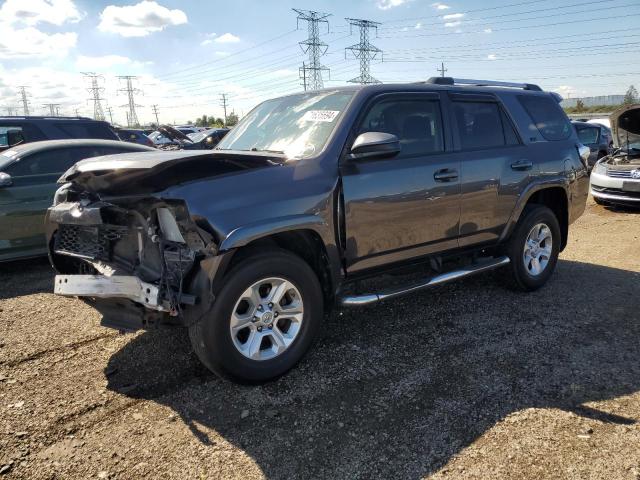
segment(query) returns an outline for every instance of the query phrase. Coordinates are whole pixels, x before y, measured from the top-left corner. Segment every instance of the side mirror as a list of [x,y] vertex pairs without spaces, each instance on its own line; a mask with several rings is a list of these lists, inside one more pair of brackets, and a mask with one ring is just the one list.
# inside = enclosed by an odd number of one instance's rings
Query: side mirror
[[0,188],[5,187],[7,187],[13,185],[12,177],[8,174],[3,172],[0,172]]
[[350,158],[354,159],[371,158],[386,158],[396,156],[401,150],[401,146],[398,137],[392,134],[380,132],[367,132],[359,135],[353,143],[350,153]]

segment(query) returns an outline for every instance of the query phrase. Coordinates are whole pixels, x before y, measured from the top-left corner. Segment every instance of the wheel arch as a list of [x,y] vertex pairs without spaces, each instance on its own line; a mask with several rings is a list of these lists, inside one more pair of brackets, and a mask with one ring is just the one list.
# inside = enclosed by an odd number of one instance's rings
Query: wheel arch
[[501,242],[505,240],[510,236],[519,220],[524,210],[527,205],[536,204],[545,206],[553,211],[560,225],[561,233],[561,241],[560,252],[567,246],[569,219],[569,196],[567,192],[567,187],[562,183],[556,184],[549,184],[535,185],[528,190],[525,195],[522,195],[501,238]]

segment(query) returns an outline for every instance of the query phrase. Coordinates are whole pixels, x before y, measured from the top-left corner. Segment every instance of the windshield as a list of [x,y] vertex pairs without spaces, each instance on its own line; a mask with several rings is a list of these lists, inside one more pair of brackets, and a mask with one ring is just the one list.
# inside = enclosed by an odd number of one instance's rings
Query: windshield
[[227,150],[268,151],[285,154],[288,158],[308,158],[320,152],[324,147],[330,135],[353,95],[353,92],[337,91],[317,93],[306,93],[269,100],[261,104],[252,111],[234,128],[229,132],[219,144],[217,149]]
[[578,137],[581,143],[586,145],[590,144],[594,144],[598,142],[598,128],[586,127],[576,127]]

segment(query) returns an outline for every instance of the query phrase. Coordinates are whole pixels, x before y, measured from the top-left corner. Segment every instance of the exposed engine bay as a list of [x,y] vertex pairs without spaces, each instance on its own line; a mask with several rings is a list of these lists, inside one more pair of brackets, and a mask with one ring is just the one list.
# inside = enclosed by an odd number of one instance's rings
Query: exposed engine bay
[[[195,305],[199,298],[186,288],[192,284],[194,275],[199,269],[194,267],[198,262],[217,255],[217,247],[213,233],[206,230],[192,220],[183,202],[151,199],[120,199],[116,202],[105,202],[86,194],[74,199],[74,192],[66,192],[64,200],[48,210],[48,220],[56,230],[52,235],[50,248],[52,260],[60,275],[56,276],[54,293],[88,298],[90,302],[100,299],[95,305],[109,323],[109,310],[118,309],[118,314],[112,316],[123,323],[122,329],[146,328],[159,323],[171,323],[170,319],[182,317],[182,311],[185,306]],[[130,315],[123,314],[123,310],[128,310]]]

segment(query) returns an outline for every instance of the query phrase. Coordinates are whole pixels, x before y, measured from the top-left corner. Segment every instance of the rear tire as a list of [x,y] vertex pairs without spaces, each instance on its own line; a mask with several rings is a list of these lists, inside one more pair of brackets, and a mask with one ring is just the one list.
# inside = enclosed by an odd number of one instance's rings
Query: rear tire
[[207,318],[189,328],[189,334],[195,353],[205,366],[220,376],[244,383],[260,383],[276,378],[291,369],[304,355],[310,347],[321,326],[323,318],[323,296],[317,276],[307,263],[295,255],[281,249],[270,249],[264,252],[246,257],[223,278],[224,286],[220,291]]
[[524,210],[507,245],[507,254],[511,261],[508,268],[507,282],[510,287],[522,291],[533,291],[543,286],[548,280],[554,271],[559,253],[561,241],[561,233],[558,221],[552,210],[542,205],[528,205]]

